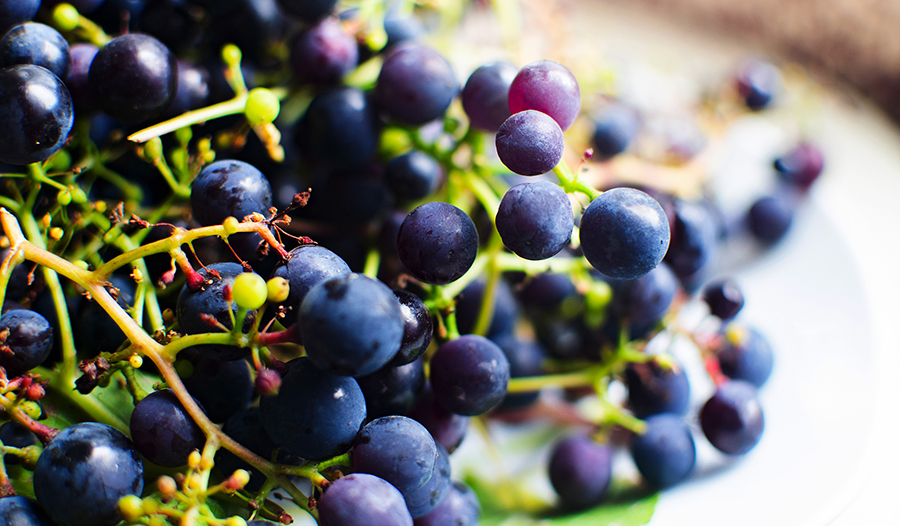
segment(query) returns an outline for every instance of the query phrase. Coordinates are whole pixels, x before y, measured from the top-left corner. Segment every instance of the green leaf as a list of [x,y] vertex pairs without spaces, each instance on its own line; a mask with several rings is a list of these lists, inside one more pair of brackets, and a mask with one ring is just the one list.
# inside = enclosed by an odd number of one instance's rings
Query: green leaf
[[485,516],[479,521],[480,526],[614,526],[639,526],[647,524],[652,516],[658,499],[658,494],[654,493],[634,501],[609,503],[579,513],[568,515],[537,517],[532,517],[521,515],[501,515],[493,514]]

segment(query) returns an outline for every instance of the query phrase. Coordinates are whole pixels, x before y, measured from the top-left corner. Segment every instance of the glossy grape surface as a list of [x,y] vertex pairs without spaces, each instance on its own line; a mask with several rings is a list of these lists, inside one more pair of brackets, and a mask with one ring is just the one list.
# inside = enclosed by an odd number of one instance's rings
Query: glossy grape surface
[[6,526],[56,526],[56,523],[51,519],[37,502],[23,496],[8,496],[0,499],[0,522]]
[[531,176],[543,174],[552,170],[561,160],[564,147],[564,137],[559,125],[549,116],[539,111],[525,110],[514,114],[501,125],[495,137],[495,143],[498,155],[503,164],[513,172],[520,175]]
[[386,416],[375,419],[363,426],[354,442],[351,456],[354,472],[372,474],[388,481],[404,495],[408,494],[422,487],[432,476],[435,466],[437,451],[434,440],[428,431],[419,423],[412,419],[402,416]]
[[568,129],[576,119],[581,107],[581,95],[577,80],[565,66],[550,60],[541,60],[527,65],[520,70],[510,85],[508,97],[509,109],[513,114],[527,110],[536,110],[552,117],[563,131]]
[[453,481],[446,495],[438,506],[426,514],[414,519],[414,526],[478,526],[481,509],[480,504],[476,495],[469,487],[460,482]]
[[0,366],[4,368],[8,378],[24,373],[39,365],[49,356],[53,342],[53,330],[46,318],[36,312],[20,309],[4,311],[0,319]]
[[229,216],[234,217],[240,221],[247,215],[258,213],[268,216],[272,201],[272,190],[268,180],[258,169],[248,163],[237,160],[220,160],[205,167],[191,184],[191,206],[195,220],[204,226],[220,224]]
[[628,393],[627,404],[636,417],[642,418],[661,413],[683,414],[687,412],[690,402],[690,386],[686,375],[682,367],[676,362],[674,367],[669,369],[661,366],[655,361],[644,363],[633,363],[626,368],[625,377]]
[[309,291],[300,306],[299,315],[299,328],[308,357],[321,369],[337,374],[352,376],[360,376],[373,373],[388,363],[399,351],[402,340],[404,325],[399,303],[392,290],[381,282],[360,274],[352,273],[322,281]]
[[414,150],[396,157],[390,161],[386,167],[385,179],[394,195],[401,200],[418,200],[426,197],[437,189],[442,179],[442,169],[439,163],[432,157],[418,150]]
[[451,468],[449,460],[449,454],[442,445],[436,444],[437,451],[434,468],[430,479],[418,489],[404,495],[408,510],[414,519],[430,512],[443,501],[451,485]]
[[397,366],[390,364],[369,375],[358,377],[357,380],[366,400],[368,418],[372,419],[392,415],[404,415],[415,406],[423,392],[426,379],[422,360],[416,360],[408,364]]
[[450,283],[461,277],[471,266],[475,259],[478,248],[478,234],[471,219],[459,208],[444,202],[432,202],[420,206],[413,210],[402,223],[397,237],[398,255],[407,270],[417,278],[428,283],[439,285]]
[[666,216],[658,202],[644,192],[629,188],[615,188],[604,193],[592,201],[583,214],[580,227],[580,241],[585,257],[592,266],[606,276],[618,279],[635,279],[647,273],[659,264],[668,249],[670,237],[669,224]]
[[433,334],[433,319],[430,312],[424,303],[418,296],[402,290],[395,290],[394,293],[399,302],[403,319],[403,334],[400,349],[390,363],[392,365],[403,365],[413,361],[423,354],[431,342]]
[[744,304],[744,298],[741,289],[733,279],[726,278],[711,282],[704,286],[702,293],[702,299],[708,305],[711,314],[725,321],[729,320],[735,317],[742,308]]
[[118,510],[118,500],[125,495],[140,495],[143,487],[143,465],[139,453],[130,440],[121,432],[104,424],[88,422],[76,424],[63,430],[48,445],[40,455],[34,473],[34,489],[37,500],[54,520],[70,526],[113,526],[121,520]]
[[188,455],[195,450],[202,450],[206,440],[205,435],[187,413],[172,391],[167,389],[151,393],[136,404],[130,419],[130,430],[136,447],[150,462],[165,467],[174,467],[186,464]]
[[33,65],[16,65],[0,70],[0,128],[6,131],[0,145],[0,162],[16,165],[25,165],[46,160],[65,144],[74,122],[73,106],[71,96],[62,81],[50,71],[42,67]]
[[176,94],[178,81],[176,59],[166,46],[151,36],[137,33],[130,33],[115,38],[100,50],[91,65],[89,79],[93,97],[103,110],[119,121],[134,124],[157,117],[163,113]]
[[669,413],[661,413],[645,419],[646,431],[632,440],[630,447],[630,451],[637,468],[645,480],[653,487],[664,488],[675,485],[688,477],[694,468],[696,460],[696,450],[694,441],[689,429],[682,421],[680,416]]
[[359,89],[351,87],[339,87],[319,92],[310,103],[304,116],[297,124],[296,141],[313,159],[321,159],[341,168],[359,168],[371,160],[377,151],[380,127],[377,112],[368,95]]
[[461,93],[461,99],[464,110],[470,120],[470,125],[476,128],[495,133],[511,114],[508,100],[509,88],[518,71],[515,66],[508,62],[500,61],[481,66],[470,75]]
[[318,501],[319,521],[322,526],[412,526],[413,522],[401,493],[388,482],[373,475],[360,473],[345,476],[333,482]]
[[700,423],[704,434],[712,445],[724,453],[731,455],[740,455],[746,453],[755,447],[761,438],[764,427],[764,418],[755,387],[750,383],[739,380],[732,380],[719,386],[714,395],[705,403],[700,412]]
[[28,22],[14,28],[6,34],[0,42],[0,68],[18,64],[30,64],[44,67],[62,79],[66,78],[71,65],[70,50],[69,44],[61,34],[51,27],[40,23]]
[[500,203],[496,219],[496,228],[507,247],[521,257],[531,260],[542,260],[554,256],[569,244],[574,226],[574,219],[571,203],[567,195],[558,185],[545,181],[538,181],[533,183],[524,183],[514,186],[507,191]]
[[755,328],[733,330],[727,329],[723,341],[723,345],[718,350],[716,355],[723,373],[730,378],[746,381],[758,388],[765,384],[773,370],[774,355],[771,347],[765,336]]
[[450,411],[462,415],[471,416],[483,414],[500,403],[505,394],[510,377],[509,362],[501,349],[488,339],[475,335],[464,335],[442,345],[432,358],[431,380],[435,398]]
[[27,22],[33,18],[37,13],[41,5],[41,0],[2,0],[0,3],[0,32],[5,33],[14,26]]
[[331,84],[339,82],[345,74],[352,70],[358,63],[358,50],[356,41],[350,34],[346,33],[338,21],[329,17],[300,33],[292,41],[290,51],[290,61],[296,80],[316,84]]
[[563,438],[553,446],[549,463],[549,479],[564,507],[575,509],[583,509],[597,504],[606,498],[612,477],[612,464],[613,450],[609,445],[597,443],[588,436],[574,435]]
[[280,304],[285,308],[285,316],[282,324],[289,326],[297,320],[299,306],[311,288],[320,282],[331,278],[349,274],[351,270],[347,263],[336,254],[327,248],[316,245],[305,245],[290,250],[290,259],[276,267],[272,277],[281,277],[287,280],[290,288],[287,300]]
[[419,125],[441,117],[447,109],[459,90],[459,86],[452,68],[446,58],[439,52],[429,47],[412,42],[398,46],[391,50],[384,62],[375,87],[374,95],[379,107],[392,118],[406,124]]

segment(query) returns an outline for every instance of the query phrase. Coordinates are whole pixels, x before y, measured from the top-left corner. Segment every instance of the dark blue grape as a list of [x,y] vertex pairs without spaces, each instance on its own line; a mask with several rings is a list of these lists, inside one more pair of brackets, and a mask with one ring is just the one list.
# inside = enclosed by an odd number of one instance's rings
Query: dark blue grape
[[38,313],[27,310],[16,309],[4,312],[0,318],[0,367],[6,370],[6,376],[10,378],[26,372],[39,365],[49,356],[53,343],[53,330],[48,320]]
[[0,0],[0,32],[5,33],[15,26],[32,20],[37,13],[41,5],[41,0]]
[[69,71],[71,62],[69,44],[61,34],[51,27],[40,23],[28,22],[14,28],[6,34],[0,42],[0,67],[6,67],[19,64],[30,64],[44,67],[62,79],[66,77]]
[[[259,406],[254,406],[242,410],[229,418],[222,427],[223,432],[248,449],[262,458],[270,460],[278,447],[268,435],[262,425]],[[266,476],[261,472],[230,452],[221,448],[216,454],[215,465],[222,476],[229,477],[238,469],[247,470],[250,474],[250,480],[245,488],[250,491],[259,491],[266,480]],[[297,465],[301,462],[298,458],[281,450],[276,455],[277,463]]]
[[643,334],[654,327],[668,310],[673,301],[678,290],[678,283],[674,275],[664,262],[640,278],[623,282],[615,292],[613,309],[620,320],[628,323],[634,334]]
[[749,210],[747,217],[750,231],[753,236],[760,241],[767,244],[774,244],[781,240],[788,232],[793,221],[794,209],[787,196],[777,195],[766,195],[755,201]]
[[483,414],[499,404],[505,395],[510,376],[509,363],[502,350],[489,340],[478,335],[465,335],[442,344],[431,360],[431,384],[436,399],[445,407],[455,413],[468,416]]
[[327,161],[338,167],[351,168],[359,168],[367,164],[378,151],[380,124],[375,109],[364,92],[354,87],[340,87],[321,92],[314,97],[301,120],[297,124],[296,140],[299,146],[313,158]]
[[821,150],[812,144],[802,142],[774,161],[774,166],[780,180],[799,190],[806,191],[817,180],[824,167],[824,160]]
[[556,62],[548,60],[541,60],[527,65],[520,70],[510,85],[508,99],[510,112],[514,114],[527,110],[536,110],[552,117],[563,131],[568,129],[575,120],[580,110],[581,104],[580,89],[576,79],[566,67]]
[[[86,298],[82,298],[75,313],[73,326],[74,340],[80,355],[86,357],[92,357],[104,352],[108,353],[117,350],[126,339],[125,334],[114,321],[97,302]],[[110,286],[115,289],[115,298],[120,307],[127,310],[133,305],[136,288],[134,281],[129,277],[113,275],[109,278]]]
[[409,412],[408,416],[414,419],[426,427],[435,439],[436,443],[440,444],[450,452],[455,451],[462,441],[468,428],[469,418],[449,411],[436,400],[430,384],[427,383],[417,405]]
[[389,364],[396,366],[407,364],[412,362],[422,355],[430,344],[433,334],[433,319],[428,309],[418,296],[402,290],[395,290],[394,293],[400,304],[404,327],[403,337],[399,351]]
[[459,87],[453,70],[446,58],[436,50],[420,44],[410,42],[393,48],[385,59],[374,90],[375,99],[379,107],[392,118],[406,124],[420,125],[436,119],[443,115],[458,92]]
[[542,260],[554,256],[569,244],[574,226],[574,217],[568,195],[557,185],[544,180],[531,183],[522,183],[510,188],[501,200],[496,217],[496,228],[507,248],[523,258],[531,260]]
[[638,134],[641,126],[641,119],[635,110],[622,104],[613,104],[608,107],[595,119],[592,140],[594,157],[599,160],[605,160],[625,151]]
[[[520,312],[516,299],[508,282],[501,280],[495,284],[493,310],[490,324],[487,331],[487,337],[493,339],[513,332]],[[482,308],[485,290],[485,283],[483,279],[476,279],[468,285],[456,298],[457,326],[460,332],[464,334],[473,332]]]
[[318,501],[319,522],[321,526],[412,526],[413,522],[401,493],[388,482],[373,475],[360,473],[346,476],[334,481],[327,489]]
[[332,13],[338,0],[277,0],[285,11],[299,18],[305,22],[315,22]]
[[442,502],[451,486],[451,467],[449,461],[449,454],[443,446],[436,444],[437,453],[435,459],[432,475],[426,483],[418,489],[404,495],[408,510],[413,518],[427,514]]
[[[544,361],[547,357],[547,351],[536,341],[520,338],[512,334],[507,334],[492,339],[505,354],[510,364],[510,378],[518,378],[545,375]],[[536,402],[539,396],[538,390],[531,392],[508,393],[505,397],[498,409],[504,411],[521,409],[529,406]]]
[[744,300],[742,292],[736,282],[731,278],[717,280],[709,283],[703,288],[702,295],[702,299],[709,307],[710,313],[724,321],[727,321],[735,317],[742,308],[744,304]]
[[709,207],[700,202],[678,199],[674,200],[674,219],[672,223],[670,244],[664,260],[675,274],[687,285],[698,286],[709,269],[715,264],[718,253],[718,224]]
[[75,111],[80,116],[87,115],[97,110],[98,106],[92,97],[89,82],[89,72],[90,66],[99,49],[92,44],[81,43],[72,45],[69,50],[71,64],[68,74],[64,79],[66,85],[70,93]]
[[175,58],[166,46],[151,36],[137,33],[130,33],[115,38],[98,52],[90,68],[89,81],[93,97],[104,111],[116,119],[125,123],[134,124],[160,116],[171,102],[177,92],[177,66]]
[[492,132],[498,131],[500,127],[511,115],[508,99],[509,88],[518,71],[515,66],[508,62],[501,61],[484,65],[476,69],[470,76],[461,94],[461,99],[464,110],[469,118],[472,127]]
[[280,264],[273,273],[273,277],[281,277],[287,280],[289,284],[289,294],[287,300],[281,304],[285,308],[283,325],[288,326],[294,323],[297,319],[297,312],[301,303],[311,288],[320,282],[333,277],[343,276],[351,272],[350,268],[345,261],[329,249],[316,245],[304,245],[291,250],[287,261]]
[[319,367],[332,373],[353,376],[360,376],[372,373],[387,364],[398,352],[402,340],[404,325],[399,303],[392,290],[381,282],[360,274],[351,273],[320,282],[309,291],[300,306],[299,317],[299,329],[308,356]]
[[351,446],[366,417],[365,399],[355,378],[335,375],[319,370],[307,357],[290,361],[288,371],[282,378],[282,385],[277,395],[262,398],[260,402],[260,416],[265,430],[274,442],[297,456],[309,460],[325,460],[346,452]]
[[773,370],[773,352],[767,339],[756,328],[740,329],[729,327],[725,332],[722,346],[717,349],[716,355],[723,373],[730,378],[745,381],[758,388],[765,384]]
[[702,431],[712,445],[724,453],[731,455],[742,455],[753,449],[760,440],[764,427],[763,413],[757,397],[757,390],[752,384],[739,380],[731,380],[719,386],[715,393],[701,408],[699,417]]
[[206,357],[198,359],[193,365],[192,373],[189,377],[182,379],[184,384],[190,394],[203,406],[207,416],[214,422],[219,423],[225,422],[231,416],[249,406],[254,394],[253,382],[248,364],[242,360],[224,361]]
[[413,210],[402,223],[397,238],[398,254],[402,263],[412,275],[424,282],[437,285],[447,284],[461,277],[474,263],[478,247],[478,235],[472,220],[459,208],[444,202],[432,202],[420,206]]
[[388,49],[400,43],[417,40],[425,31],[423,24],[414,14],[406,15],[398,13],[398,9],[389,9],[384,18],[384,28],[388,38],[384,49]]
[[226,262],[213,264],[197,271],[206,280],[200,289],[191,290],[186,284],[179,295],[176,313],[180,330],[187,334],[197,334],[209,332],[218,332],[217,328],[204,320],[202,315],[210,315],[227,328],[232,328],[232,313],[237,313],[238,307],[233,301],[229,302],[225,298],[225,289],[232,286],[236,277],[244,271],[242,266],[236,263]]
[[526,282],[519,292],[520,301],[527,311],[537,315],[558,313],[563,308],[565,303],[577,301],[578,293],[570,277],[562,273],[545,272],[537,275]]
[[670,233],[668,220],[659,203],[644,192],[629,188],[616,188],[607,191],[592,201],[582,216],[580,228],[580,240],[583,253],[590,264],[601,273],[614,279],[635,279],[645,274],[657,266],[663,258],[669,245]]
[[689,408],[690,400],[690,388],[688,379],[682,367],[676,363],[674,368],[666,368],[653,361],[644,363],[635,363],[629,364],[625,371],[625,380],[628,390],[627,406],[638,418],[642,418],[661,413],[685,414]]
[[668,413],[661,413],[645,419],[646,428],[645,432],[634,437],[630,446],[630,452],[638,470],[646,481],[652,486],[660,489],[675,485],[688,477],[694,469],[696,458],[696,450],[694,440],[689,429],[682,421],[680,416]]
[[[21,448],[37,445],[38,441],[36,436],[25,426],[15,421],[10,421],[0,426],[0,441],[5,446]],[[19,457],[13,454],[8,454],[4,456],[4,462],[7,466],[21,464]]]
[[57,523],[50,518],[37,502],[23,496],[9,496],[0,499],[0,522],[5,526],[57,526]]
[[258,213],[268,216],[272,201],[272,190],[268,181],[262,173],[250,164],[236,160],[221,160],[206,166],[191,184],[191,205],[194,219],[203,226],[220,225],[229,215],[239,220],[253,213]]
[[357,380],[366,400],[368,418],[372,419],[392,415],[404,415],[416,405],[425,387],[425,379],[424,366],[422,360],[416,360],[408,364],[397,366],[390,364],[369,375],[358,377]]
[[74,121],[72,98],[61,79],[45,68],[33,65],[16,65],[0,70],[0,128],[6,131],[0,145],[0,162],[15,165],[25,165],[46,160],[65,144]]
[[152,392],[136,404],[130,418],[130,430],[136,448],[152,463],[165,467],[175,467],[185,465],[189,454],[195,450],[202,450],[206,440],[205,434],[187,413],[183,406],[172,391],[168,389]]
[[337,20],[330,18],[325,18],[313,26],[299,33],[290,44],[290,64],[298,82],[325,85],[339,83],[343,76],[356,67],[358,59],[358,50],[356,40],[346,32]]
[[385,174],[385,179],[390,189],[398,199],[407,201],[423,199],[429,195],[437,189],[442,179],[442,169],[440,164],[432,157],[418,150],[413,150],[391,160],[386,167]]
[[169,48],[180,52],[182,50],[198,44],[201,36],[201,30],[195,13],[190,12],[194,6],[186,0],[149,0],[141,13],[139,21],[140,31],[152,35]]
[[188,111],[198,109],[206,105],[210,98],[211,93],[209,72],[204,68],[179,59],[177,63],[178,75],[178,83],[175,96],[162,118],[171,118]]
[[453,481],[448,489],[446,495],[437,507],[426,514],[414,519],[414,526],[477,526],[481,509],[477,496],[470,488],[462,483]]
[[53,519],[69,526],[112,526],[122,521],[118,509],[118,500],[126,495],[141,495],[143,487],[143,465],[139,453],[132,443],[122,432],[103,424],[88,422],[76,424],[65,429],[51,441],[41,454],[36,465],[33,482],[36,499]]
[[549,116],[539,111],[527,110],[513,114],[501,125],[495,137],[495,143],[498,155],[503,164],[514,173],[526,176],[540,175],[549,172],[560,162],[564,148],[564,138],[561,127]]
[[437,451],[434,440],[428,431],[419,422],[404,416],[386,416],[372,420],[361,429],[354,442],[351,457],[353,470],[358,473],[368,473],[379,477],[389,482],[403,494],[407,495],[420,488],[430,479],[434,470]]
[[736,75],[735,81],[737,90],[747,107],[752,110],[761,110],[769,107],[781,89],[782,81],[780,72],[774,65],[766,61],[752,58],[741,65]]
[[563,507],[576,510],[591,507],[606,499],[612,476],[612,463],[613,451],[609,445],[599,443],[584,435],[571,435],[560,440],[553,446],[548,468],[550,481],[561,501]]

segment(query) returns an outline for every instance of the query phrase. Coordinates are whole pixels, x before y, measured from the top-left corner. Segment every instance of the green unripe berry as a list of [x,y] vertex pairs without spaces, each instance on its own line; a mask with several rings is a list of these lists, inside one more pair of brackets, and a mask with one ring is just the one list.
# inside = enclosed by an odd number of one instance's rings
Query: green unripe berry
[[277,97],[269,90],[265,88],[255,88],[249,93],[244,112],[248,122],[252,125],[264,125],[272,123],[277,117],[280,111],[280,103]]
[[163,153],[163,147],[161,139],[159,137],[155,137],[147,142],[144,146],[144,155],[146,159],[151,160],[156,160],[161,158]]
[[226,526],[245,526],[247,525],[246,521],[242,518],[238,516],[233,516],[228,518],[225,522]]
[[240,49],[236,45],[232,44],[226,44],[222,49],[221,53],[222,59],[226,64],[230,66],[239,64],[242,59],[242,53]]
[[144,513],[142,499],[135,495],[126,495],[121,498],[118,503],[118,506],[120,514],[127,523],[137,523]]
[[26,415],[35,420],[39,419],[42,415],[42,411],[41,407],[38,403],[29,400],[21,402],[20,407]]
[[267,282],[268,300],[272,303],[280,303],[286,301],[289,294],[290,287],[288,281],[281,277],[274,277]]
[[192,130],[190,126],[185,126],[180,128],[175,131],[175,135],[178,142],[183,145],[187,145],[192,138]]
[[50,169],[54,171],[63,172],[68,171],[72,163],[71,153],[66,149],[61,149],[54,154],[50,160],[51,162]]
[[70,186],[69,191],[73,202],[77,204],[82,204],[86,203],[88,199],[86,193],[80,188],[76,186]]
[[57,195],[57,199],[58,203],[62,206],[66,206],[70,204],[72,200],[72,196],[68,190],[60,190]]
[[250,310],[259,309],[265,302],[268,294],[266,282],[258,274],[245,272],[236,277],[232,288],[232,297],[238,307]]
[[75,7],[67,3],[57,5],[52,14],[53,23],[62,31],[72,31],[78,27],[79,23],[79,12]]

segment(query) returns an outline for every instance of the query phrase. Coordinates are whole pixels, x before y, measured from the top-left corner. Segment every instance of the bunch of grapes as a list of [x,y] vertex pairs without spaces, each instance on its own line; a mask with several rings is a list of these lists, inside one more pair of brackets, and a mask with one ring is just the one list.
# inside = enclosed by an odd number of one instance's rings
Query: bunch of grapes
[[[0,223],[4,234],[0,286],[0,522],[20,526],[204,525],[235,526],[290,523],[297,508],[327,526],[478,525],[480,501],[450,463],[471,425],[490,434],[490,422],[551,418],[562,430],[546,467],[557,508],[572,511],[600,505],[611,496],[613,451],[628,448],[644,488],[653,493],[688,479],[696,462],[694,418],[703,436],[724,455],[744,455],[759,442],[765,424],[757,393],[772,372],[773,354],[763,334],[736,321],[744,300],[738,283],[714,274],[722,240],[743,234],[768,247],[786,234],[796,207],[822,170],[821,152],[804,141],[775,161],[779,192],[762,197],[732,222],[713,202],[652,187],[599,183],[586,177],[591,166],[612,167],[643,135],[642,114],[622,101],[607,99],[603,111],[583,111],[581,86],[567,67],[555,61],[485,63],[460,84],[448,56],[425,42],[437,9],[408,2],[308,0],[0,0],[0,172]],[[726,98],[735,112],[761,111],[777,100],[780,77],[774,65],[756,60],[741,67]],[[690,337],[717,388],[693,415],[683,364],[654,341]],[[704,308],[704,324],[680,327],[677,312],[692,303]],[[698,150],[673,143],[665,163],[686,163]],[[570,410],[589,398],[601,409],[588,413]],[[627,388],[623,401],[610,394],[613,383]]]

